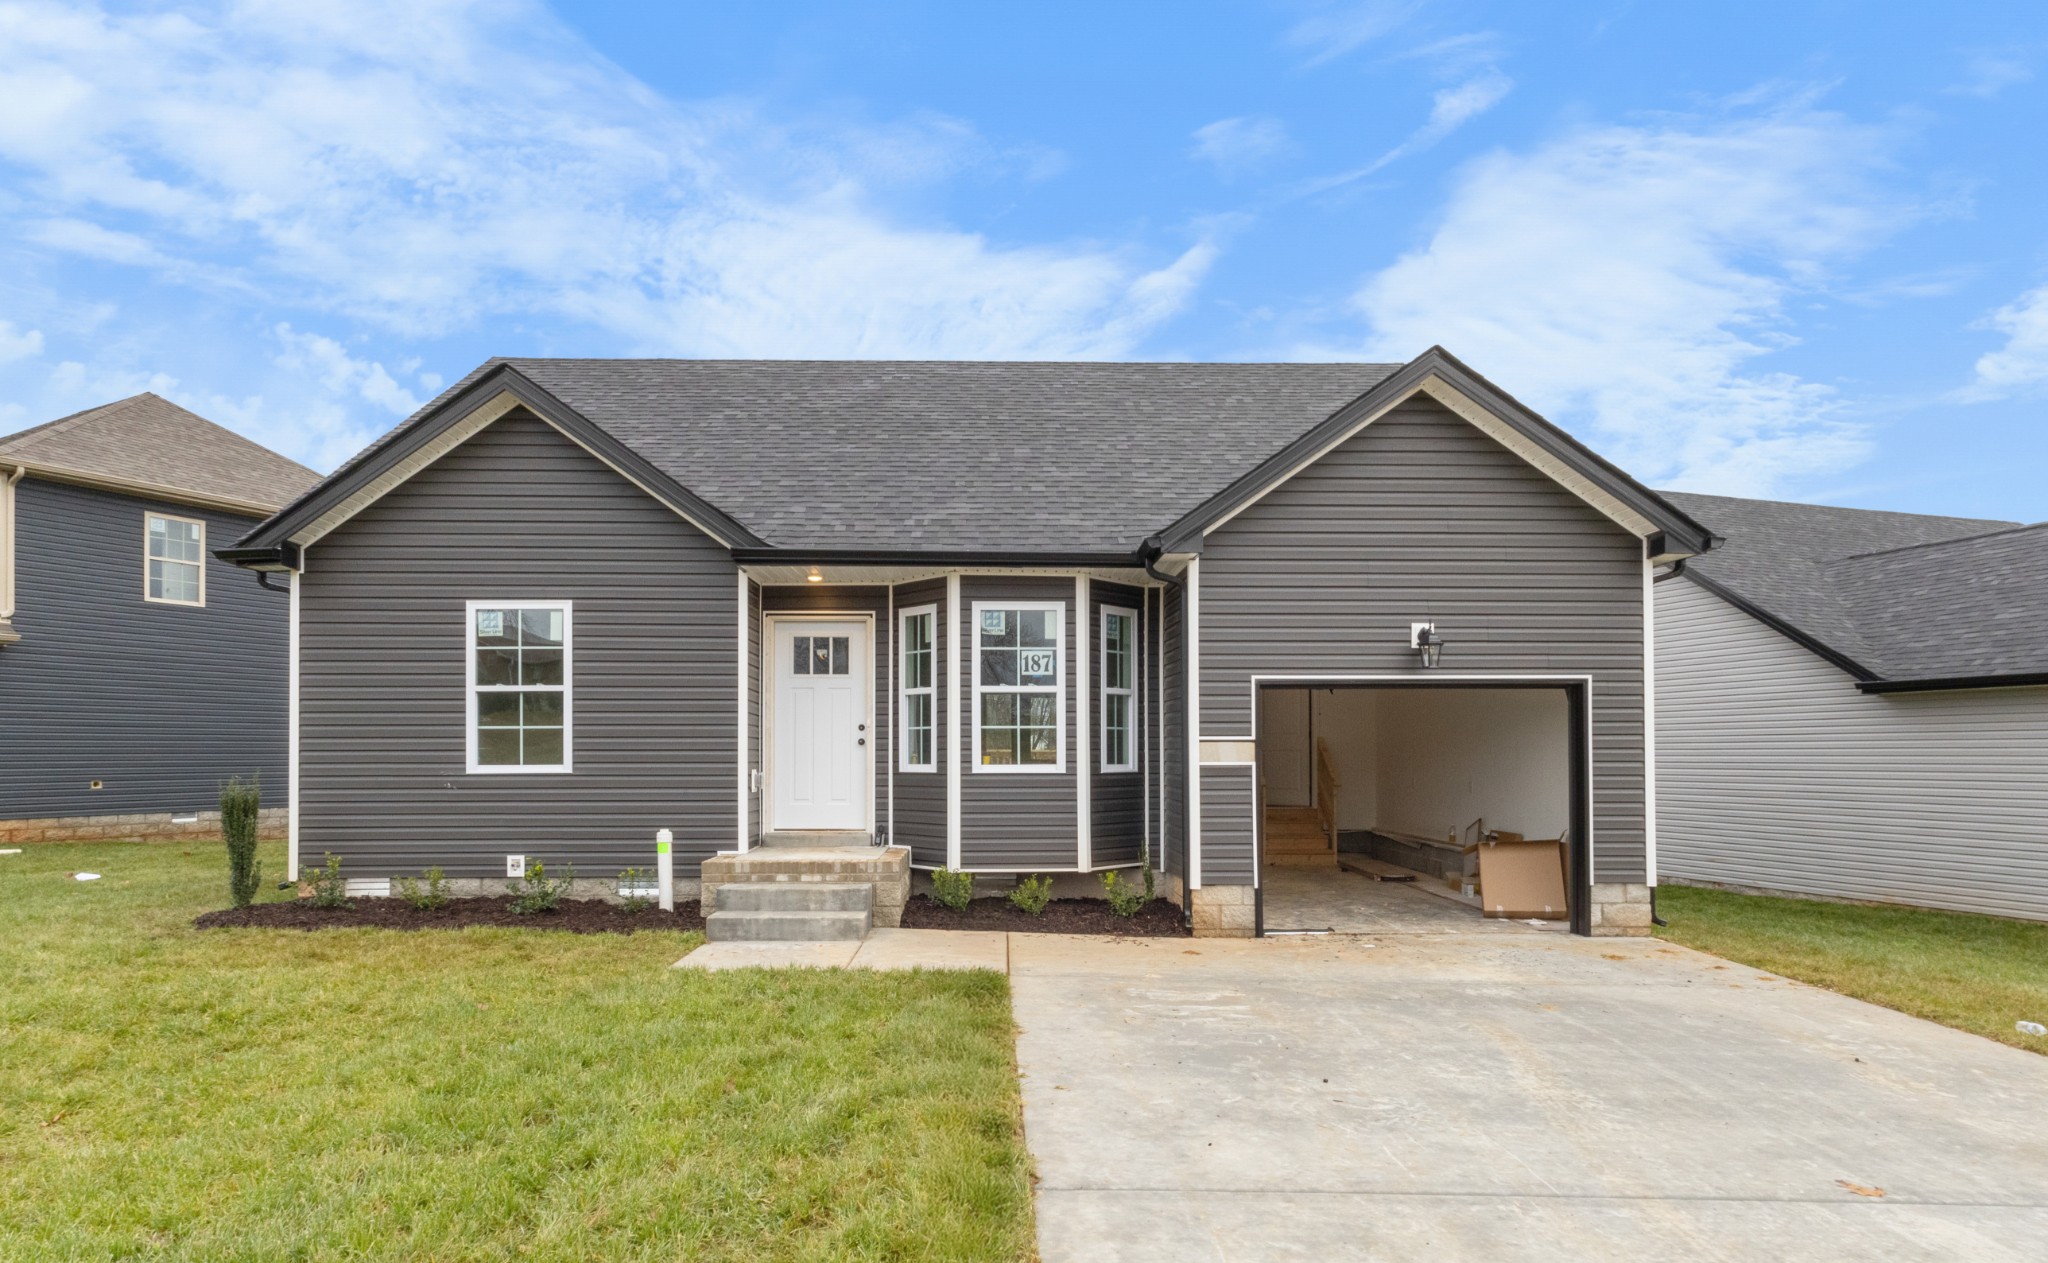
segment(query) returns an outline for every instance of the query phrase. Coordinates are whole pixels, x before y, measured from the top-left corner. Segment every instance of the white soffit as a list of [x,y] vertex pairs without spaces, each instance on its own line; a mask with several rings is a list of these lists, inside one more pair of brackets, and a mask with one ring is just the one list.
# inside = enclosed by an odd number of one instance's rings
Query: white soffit
[[1554,456],[1432,372],[1408,394],[1383,405],[1323,446],[1259,493],[1204,530],[1205,537],[1216,530],[1377,421],[1421,394],[1429,396],[1638,538],[1645,538],[1657,531],[1657,526]]

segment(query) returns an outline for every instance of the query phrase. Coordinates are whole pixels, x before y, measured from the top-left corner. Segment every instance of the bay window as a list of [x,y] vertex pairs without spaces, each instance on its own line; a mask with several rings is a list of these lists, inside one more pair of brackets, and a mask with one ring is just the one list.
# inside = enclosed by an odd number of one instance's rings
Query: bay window
[[899,618],[900,671],[900,770],[911,772],[936,771],[935,730],[935,686],[937,659],[935,636],[936,607],[929,605],[902,611]]

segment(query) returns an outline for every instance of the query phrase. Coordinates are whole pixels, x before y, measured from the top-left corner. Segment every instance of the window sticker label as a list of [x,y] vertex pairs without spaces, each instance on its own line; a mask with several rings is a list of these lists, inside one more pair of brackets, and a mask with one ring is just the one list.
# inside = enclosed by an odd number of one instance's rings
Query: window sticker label
[[500,610],[481,610],[477,612],[477,627],[478,635],[486,637],[501,637],[504,633],[504,612]]
[[986,635],[1000,636],[1005,633],[1007,622],[1007,611],[999,610],[985,610],[981,616],[981,622],[982,632]]

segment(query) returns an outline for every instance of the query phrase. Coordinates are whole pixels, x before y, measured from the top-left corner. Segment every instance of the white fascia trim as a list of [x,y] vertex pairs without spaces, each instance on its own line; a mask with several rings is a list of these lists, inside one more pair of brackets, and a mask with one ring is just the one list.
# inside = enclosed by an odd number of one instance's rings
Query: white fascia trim
[[247,517],[266,518],[277,512],[281,505],[208,494],[163,484],[25,462],[13,467],[40,480],[94,489],[193,508],[211,509]]
[[750,825],[751,771],[749,755],[750,731],[748,708],[750,697],[750,645],[751,579],[742,567],[737,574],[737,616],[736,775],[736,847],[742,854],[750,848],[751,830]]
[[[449,428],[289,538],[304,548],[333,531],[497,420],[523,404],[511,391],[502,391],[478,405]],[[674,507],[654,491],[539,413],[529,412],[556,432],[714,541],[725,543],[717,532]]]
[[1433,373],[1408,394],[1377,409],[1294,466],[1290,471],[1204,530],[1205,538],[1378,420],[1420,395],[1428,395],[1633,535],[1646,539],[1659,529],[1654,524],[1550,454],[1500,418]]
[[300,847],[301,717],[301,587],[307,560],[307,550],[301,549],[298,570],[289,573],[288,669],[287,878],[295,883],[299,877]]
[[[466,600],[464,610],[466,774],[480,775],[516,775],[569,774],[574,772],[574,627],[573,600],[513,599]],[[563,763],[555,765],[480,765],[477,756],[477,706],[478,688],[475,677],[477,647],[475,642],[476,610],[489,609],[557,609],[563,613]]]
[[16,466],[0,477],[0,625],[8,624],[16,610],[15,553],[15,512],[16,486],[25,475],[26,467]]
[[[1089,657],[1091,610],[1090,580],[1085,576],[1075,578],[1075,647],[1073,655],[1076,697],[1075,765],[1077,774],[1076,816],[1077,838],[1077,866],[1085,872],[1092,867],[1091,768],[1091,681]],[[1064,708],[1062,704],[1060,720],[1064,726]]]
[[1199,633],[1199,557],[1191,558],[1184,573],[1184,627],[1186,643],[1188,720],[1186,733],[1188,885],[1191,890],[1201,888],[1201,736],[1202,700]]
[[[1068,771],[1067,709],[1069,672],[1064,661],[1058,662],[1055,673],[1056,761],[1052,764],[983,765],[978,705],[984,690],[979,669],[981,615],[985,609],[1047,612],[1059,615],[1053,620],[1056,642],[1054,649],[1060,660],[1068,656],[1065,601],[987,599],[970,603],[970,630],[965,639],[972,650],[971,657],[975,667],[970,688],[972,699],[968,723],[971,746],[970,765],[976,775],[1060,775]],[[993,690],[1024,696],[1044,689],[1024,690],[992,685]],[[1082,581],[1077,579],[1077,592]]]
[[1656,729],[1654,580],[1655,565],[1646,540],[1642,567],[1643,609],[1643,732],[1645,771],[1644,790],[1645,883],[1653,888],[1658,884],[1657,859],[1657,754]]
[[[894,671],[896,680],[895,736],[896,756],[891,766],[906,773],[929,773],[937,771],[940,756],[938,737],[941,716],[936,703],[939,692],[941,654],[939,632],[939,607],[935,602],[900,609],[895,615],[896,634]],[[934,726],[931,764],[912,764],[909,760],[908,723],[908,700],[912,694],[903,665],[907,640],[904,630],[914,619],[928,616],[932,622],[931,642],[933,658],[932,683],[916,692],[933,697],[932,717]],[[892,586],[890,598],[892,604],[894,590]]]
[[961,577],[957,572],[946,575],[945,624],[938,644],[946,656],[946,678],[944,728],[946,747],[947,802],[946,813],[947,867],[957,871],[962,861],[962,837],[961,716],[967,705],[961,691],[961,663],[963,647],[951,643],[959,634],[960,623]]

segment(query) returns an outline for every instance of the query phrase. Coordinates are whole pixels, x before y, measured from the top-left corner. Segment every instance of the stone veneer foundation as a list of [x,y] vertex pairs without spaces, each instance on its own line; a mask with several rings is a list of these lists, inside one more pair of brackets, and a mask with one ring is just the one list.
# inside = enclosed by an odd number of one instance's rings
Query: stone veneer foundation
[[722,852],[701,863],[700,899],[706,915],[717,908],[716,892],[720,885],[737,882],[859,883],[872,885],[872,926],[899,928],[911,888],[908,848],[817,848],[759,847],[746,852]]
[[1651,886],[1645,884],[1625,883],[1598,883],[1591,887],[1591,935],[1605,937],[1624,936],[1643,937],[1652,934]]
[[[82,841],[172,841],[220,836],[220,813],[215,810],[198,812],[194,822],[173,823],[169,812],[136,814],[0,820],[0,844]],[[263,808],[259,814],[259,833],[266,841],[285,838],[288,827],[288,813],[286,807]]]
[[1251,886],[1201,886],[1192,891],[1192,931],[1195,937],[1253,937],[1256,930],[1256,891]]

